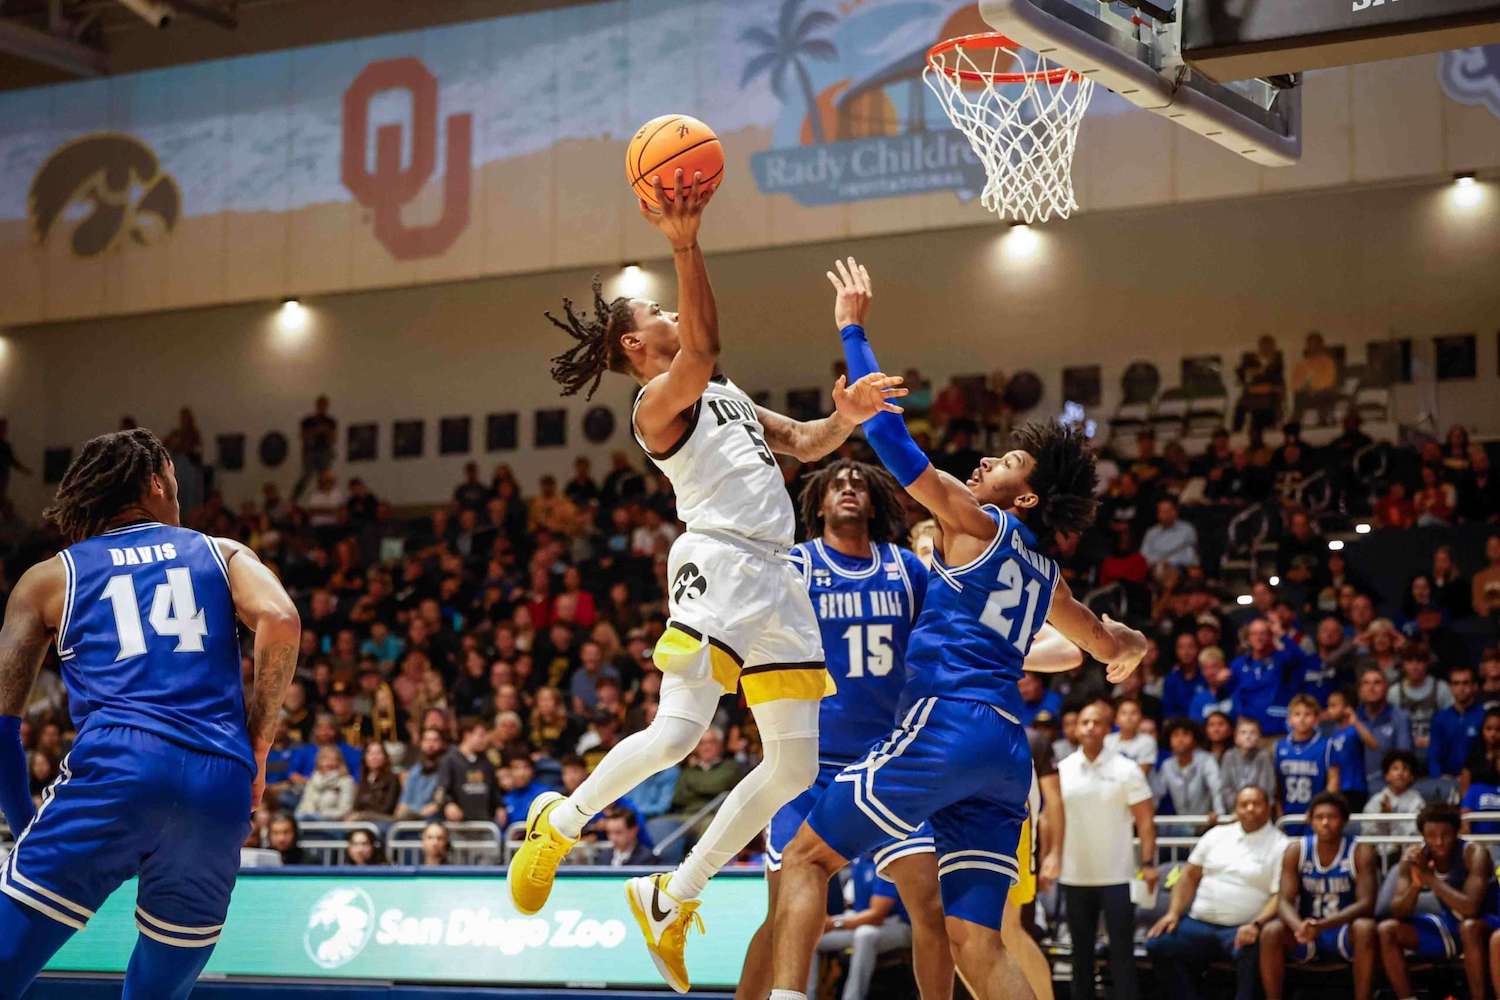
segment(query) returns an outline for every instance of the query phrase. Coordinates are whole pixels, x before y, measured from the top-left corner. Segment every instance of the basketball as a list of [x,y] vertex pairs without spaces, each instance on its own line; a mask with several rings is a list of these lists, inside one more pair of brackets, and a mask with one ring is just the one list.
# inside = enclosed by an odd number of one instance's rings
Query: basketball
[[703,183],[715,188],[721,182],[724,169],[724,156],[721,143],[712,128],[691,116],[670,114],[651,119],[638,129],[629,143],[626,154],[627,179],[635,193],[653,207],[658,207],[652,184],[652,177],[660,176],[666,195],[671,198],[676,169],[683,169],[685,183],[690,182],[696,172],[701,173]]

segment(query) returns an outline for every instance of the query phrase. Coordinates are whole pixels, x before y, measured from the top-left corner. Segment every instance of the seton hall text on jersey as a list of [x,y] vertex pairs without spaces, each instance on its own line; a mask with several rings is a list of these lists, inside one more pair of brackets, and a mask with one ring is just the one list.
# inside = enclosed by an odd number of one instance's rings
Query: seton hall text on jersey
[[1277,763],[1284,776],[1298,775],[1317,776],[1321,774],[1324,766],[1321,760],[1310,760],[1285,758]]
[[1031,551],[1024,542],[1018,530],[1013,530],[1011,541],[1011,546],[1014,550],[1016,555],[1025,561],[1045,579],[1051,579],[1053,571],[1051,561],[1046,557]]
[[[817,594],[818,600],[817,617],[822,620],[833,619],[893,618],[902,619],[908,617],[903,600],[904,594],[900,591],[844,591],[840,592],[822,592]],[[869,599],[867,612],[865,598]]]
[[178,555],[174,544],[169,542],[144,546],[108,549],[112,563],[116,566],[147,564],[160,561],[175,560]]
[[714,415],[717,421],[717,426],[723,426],[729,422],[744,421],[759,424],[759,420],[753,405],[748,402],[739,399],[719,397],[720,398],[705,398],[704,402]]

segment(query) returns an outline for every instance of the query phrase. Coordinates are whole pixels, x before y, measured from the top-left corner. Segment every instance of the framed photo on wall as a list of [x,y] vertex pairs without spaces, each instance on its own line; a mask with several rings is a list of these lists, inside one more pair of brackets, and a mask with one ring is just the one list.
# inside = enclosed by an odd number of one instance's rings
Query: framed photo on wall
[[535,425],[534,438],[534,448],[562,447],[566,445],[567,433],[567,411],[562,408],[536,410],[534,414]]
[[439,450],[441,455],[466,454],[471,450],[471,433],[472,419],[467,416],[453,416],[440,419],[439,436]]
[[423,455],[425,443],[425,421],[418,419],[396,421],[393,424],[393,457],[398,459],[407,458],[418,458]]
[[490,452],[515,450],[518,445],[518,414],[514,412],[488,414],[486,418],[486,451]]
[[1102,403],[1102,370],[1100,365],[1065,366],[1062,375],[1062,394],[1064,400],[1073,402],[1085,407],[1096,407]]
[[43,482],[49,486],[60,482],[72,460],[72,447],[55,447],[45,449],[43,457]]
[[349,424],[347,432],[346,458],[351,462],[376,460],[378,449],[378,424],[374,423]]
[[217,435],[216,440],[217,457],[215,463],[218,468],[227,471],[238,471],[243,469],[244,465],[246,437],[243,433]]

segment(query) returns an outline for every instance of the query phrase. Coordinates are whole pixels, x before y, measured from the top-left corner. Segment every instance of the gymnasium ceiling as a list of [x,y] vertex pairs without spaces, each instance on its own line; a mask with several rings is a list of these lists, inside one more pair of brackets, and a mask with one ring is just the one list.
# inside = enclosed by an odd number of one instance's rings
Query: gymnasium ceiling
[[[99,75],[110,75],[381,34],[549,8],[580,5],[600,0],[124,0],[0,0],[0,90],[23,88]],[[171,22],[158,30],[126,4],[147,9],[171,7]]]

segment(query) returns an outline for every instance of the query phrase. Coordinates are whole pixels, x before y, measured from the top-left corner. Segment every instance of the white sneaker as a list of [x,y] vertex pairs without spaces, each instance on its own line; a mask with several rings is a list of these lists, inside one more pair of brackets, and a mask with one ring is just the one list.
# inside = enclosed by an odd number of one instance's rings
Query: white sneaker
[[626,885],[627,900],[641,930],[649,952],[663,979],[679,994],[689,992],[690,983],[685,964],[685,946],[687,930],[695,928],[702,934],[704,930],[697,900],[680,901],[666,893],[666,885],[670,876],[665,873],[630,879]]

